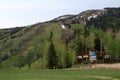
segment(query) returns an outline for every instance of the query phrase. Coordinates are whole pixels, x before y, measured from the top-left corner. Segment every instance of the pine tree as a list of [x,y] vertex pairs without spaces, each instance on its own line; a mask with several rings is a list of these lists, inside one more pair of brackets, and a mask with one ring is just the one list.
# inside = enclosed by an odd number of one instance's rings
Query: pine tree
[[54,69],[57,68],[58,58],[55,51],[53,42],[51,40],[50,43],[51,41],[48,51],[48,56],[47,54],[48,58],[48,63],[47,67],[50,69]]

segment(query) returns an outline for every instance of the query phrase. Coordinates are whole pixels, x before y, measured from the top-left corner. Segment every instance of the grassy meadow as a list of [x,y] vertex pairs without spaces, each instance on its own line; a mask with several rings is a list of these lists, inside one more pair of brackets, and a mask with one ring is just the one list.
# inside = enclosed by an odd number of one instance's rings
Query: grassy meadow
[[36,69],[3,69],[1,70],[0,71],[0,80],[120,80],[120,69],[89,69],[73,70],[52,70],[44,69],[46,70]]

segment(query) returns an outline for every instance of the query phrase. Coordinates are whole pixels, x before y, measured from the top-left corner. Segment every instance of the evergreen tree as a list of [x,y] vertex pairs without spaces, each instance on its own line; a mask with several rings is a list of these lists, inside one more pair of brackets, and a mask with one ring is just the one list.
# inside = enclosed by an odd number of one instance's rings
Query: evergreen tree
[[52,69],[57,68],[58,58],[56,54],[56,51],[55,51],[53,42],[51,41],[48,51],[48,56],[47,54],[48,58],[48,63],[47,67],[50,69]]

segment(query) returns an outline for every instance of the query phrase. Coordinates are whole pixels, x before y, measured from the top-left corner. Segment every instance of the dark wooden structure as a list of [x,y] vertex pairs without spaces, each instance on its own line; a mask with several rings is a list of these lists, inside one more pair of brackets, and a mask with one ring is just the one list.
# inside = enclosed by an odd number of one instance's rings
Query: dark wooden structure
[[[76,63],[79,64],[80,63],[84,64],[88,63],[92,61],[92,62],[97,64],[98,63],[105,63],[105,60],[108,59],[111,64],[111,58],[112,56],[108,54],[106,54],[103,50],[102,53],[99,51],[95,50],[91,50],[86,53],[83,52],[83,53],[77,55],[76,59]],[[92,55],[89,53],[93,52],[94,54],[94,56],[90,56]],[[92,58],[93,58],[93,59],[92,60]]]

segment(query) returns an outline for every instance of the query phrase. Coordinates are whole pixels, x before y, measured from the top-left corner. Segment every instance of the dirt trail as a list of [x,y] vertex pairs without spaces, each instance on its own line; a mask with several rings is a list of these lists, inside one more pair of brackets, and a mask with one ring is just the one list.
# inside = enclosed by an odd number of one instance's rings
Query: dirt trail
[[68,70],[72,70],[70,69],[75,70],[86,69],[99,68],[104,68],[109,69],[107,68],[116,69],[120,69],[120,63],[116,63],[114,64],[93,64],[90,68],[89,64],[88,66],[86,65],[87,66],[81,65],[80,67],[72,68],[66,69]]
[[115,78],[110,77],[102,76],[87,76],[90,78],[94,78],[106,80],[120,80]]
[[120,63],[115,63],[117,64],[96,64],[91,67],[93,68],[109,68],[120,69]]

